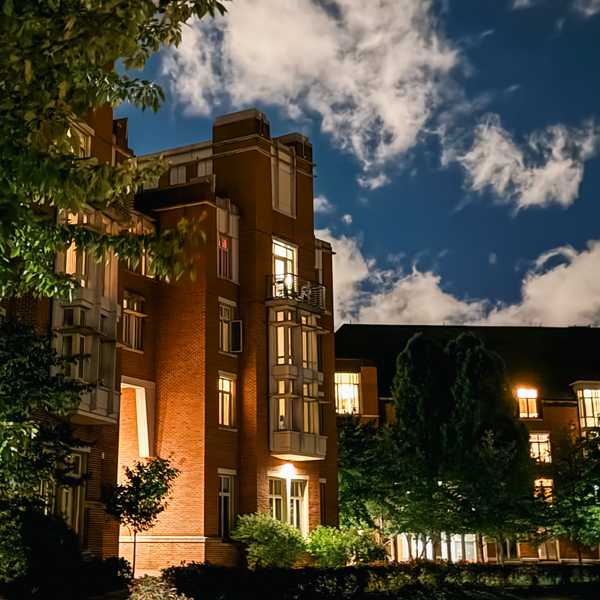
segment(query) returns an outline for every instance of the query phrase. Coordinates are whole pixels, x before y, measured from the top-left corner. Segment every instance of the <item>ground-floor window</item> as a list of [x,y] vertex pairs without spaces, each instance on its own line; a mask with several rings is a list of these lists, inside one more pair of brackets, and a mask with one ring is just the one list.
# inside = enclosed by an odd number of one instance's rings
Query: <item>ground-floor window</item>
[[218,533],[221,538],[225,539],[229,539],[231,529],[235,515],[235,476],[231,474],[219,474],[219,524]]
[[269,478],[269,505],[270,513],[274,518],[289,523],[304,533],[307,531],[307,519],[308,515],[307,504],[307,484],[306,480],[296,479],[289,480],[277,478]]
[[85,493],[84,475],[87,471],[87,452],[75,452],[69,456],[67,476],[77,482],[72,485],[66,485],[45,481],[40,486],[40,493],[45,503],[47,513],[59,515],[68,526],[78,533],[83,530],[83,520]]

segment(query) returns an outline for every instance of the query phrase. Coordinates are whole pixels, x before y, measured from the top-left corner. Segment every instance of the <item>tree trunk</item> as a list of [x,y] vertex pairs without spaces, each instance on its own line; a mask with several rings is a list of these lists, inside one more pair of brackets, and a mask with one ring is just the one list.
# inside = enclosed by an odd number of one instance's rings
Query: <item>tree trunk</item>
[[582,555],[581,546],[578,542],[577,544],[577,552],[578,560],[579,564],[582,564]]
[[483,537],[481,534],[477,534],[476,537],[477,541],[478,559],[479,563],[484,563],[484,552]]
[[132,577],[135,578],[136,558],[136,556],[137,530],[134,530],[133,535],[133,550],[132,571]]

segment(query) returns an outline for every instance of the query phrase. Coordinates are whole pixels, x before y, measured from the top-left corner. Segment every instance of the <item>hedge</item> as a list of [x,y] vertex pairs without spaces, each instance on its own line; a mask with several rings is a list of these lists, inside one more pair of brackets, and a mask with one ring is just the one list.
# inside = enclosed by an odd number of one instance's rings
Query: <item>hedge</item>
[[355,600],[361,598],[391,598],[413,600],[451,600],[469,597],[469,590],[480,589],[500,590],[506,588],[514,589],[541,586],[563,586],[581,583],[600,583],[600,565],[533,564],[529,565],[455,564],[423,562],[414,562],[381,566],[365,566],[330,569],[305,568],[297,569],[259,569],[252,571],[241,568],[231,568],[195,563],[164,569],[163,575],[178,591],[196,600],[220,600],[257,599],[300,600],[317,597],[323,600]]

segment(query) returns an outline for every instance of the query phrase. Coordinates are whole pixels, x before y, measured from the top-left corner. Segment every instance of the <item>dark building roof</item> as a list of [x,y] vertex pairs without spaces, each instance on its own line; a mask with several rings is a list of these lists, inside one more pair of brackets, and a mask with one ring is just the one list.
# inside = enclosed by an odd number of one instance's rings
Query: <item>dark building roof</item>
[[343,325],[335,334],[336,358],[359,358],[373,360],[378,366],[379,397],[389,397],[395,370],[396,357],[403,350],[410,339],[419,332],[444,344],[464,332],[471,332],[480,337],[487,347],[497,352],[504,359],[511,384],[537,387],[541,398],[552,399],[575,399],[575,394],[569,385],[578,380],[600,380],[600,328],[582,327],[549,328],[541,327],[456,326],[403,325]]

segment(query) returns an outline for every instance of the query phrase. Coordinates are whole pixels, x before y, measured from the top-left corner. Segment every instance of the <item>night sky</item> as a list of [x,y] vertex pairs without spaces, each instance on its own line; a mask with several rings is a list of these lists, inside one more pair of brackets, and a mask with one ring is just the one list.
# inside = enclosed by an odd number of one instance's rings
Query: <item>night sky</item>
[[334,244],[338,326],[343,321],[411,323],[598,324],[600,313],[600,0],[296,0],[233,0],[226,18],[194,24],[186,30],[181,48],[162,52],[147,65],[143,76],[161,82],[168,97],[158,114],[121,107],[117,114],[129,117],[129,144],[139,154],[208,139],[213,116],[255,105],[269,115],[273,135],[299,130],[311,138],[316,162],[316,223],[320,235]]

